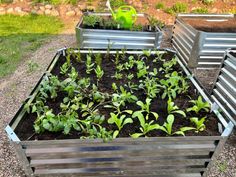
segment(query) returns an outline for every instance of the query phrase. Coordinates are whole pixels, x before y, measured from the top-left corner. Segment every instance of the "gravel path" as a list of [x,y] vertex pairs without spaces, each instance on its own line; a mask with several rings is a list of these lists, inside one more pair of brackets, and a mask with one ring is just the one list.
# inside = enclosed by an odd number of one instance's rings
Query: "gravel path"
[[[30,56],[25,59],[14,73],[6,78],[0,80],[0,177],[25,177],[24,173],[21,169],[21,167],[15,156],[14,150],[12,148],[4,131],[4,129],[7,124],[15,114],[24,100],[25,100],[38,80],[41,76],[45,70],[55,54],[57,50],[65,46],[75,46],[75,39],[74,34],[68,34],[64,35],[60,35],[52,38],[43,46]],[[219,156],[218,159],[212,168],[210,169],[208,177],[236,177],[236,135],[235,130],[234,132],[227,141],[222,152]],[[203,83],[208,89],[211,88],[212,81],[208,81],[210,80],[203,77],[208,75],[208,73],[200,73],[201,79]],[[32,63],[36,63],[40,66],[32,72],[27,71],[29,67],[28,65],[29,59]],[[169,41],[165,39],[165,41]]]
[[[64,35],[60,35],[50,38],[47,43],[40,48],[34,53],[30,56],[27,56],[28,59],[26,59],[21,63],[16,71],[11,75],[3,79],[0,79],[0,177],[25,177],[24,173],[21,169],[21,167],[15,156],[14,150],[10,144],[4,130],[5,127],[15,114],[23,102],[27,97],[44,72],[51,61],[57,50],[66,46],[75,46],[75,34],[66,34]],[[29,61],[32,63],[37,63],[38,67],[31,72],[29,72]]]

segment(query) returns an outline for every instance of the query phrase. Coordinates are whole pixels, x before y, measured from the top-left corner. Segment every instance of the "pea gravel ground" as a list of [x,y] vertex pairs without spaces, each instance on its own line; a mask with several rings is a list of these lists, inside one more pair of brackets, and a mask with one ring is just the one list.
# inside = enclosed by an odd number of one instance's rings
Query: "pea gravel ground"
[[[23,102],[27,97],[45,70],[55,54],[57,50],[65,46],[75,46],[75,39],[74,34],[66,34],[64,35],[59,35],[52,38],[34,53],[26,57],[15,72],[11,75],[0,80],[0,177],[24,177],[25,175],[21,168],[20,162],[17,159],[13,149],[4,131],[5,127],[15,114]],[[218,157],[214,165],[209,171],[208,177],[236,177],[236,136],[235,130],[228,140],[222,152]],[[216,73],[211,74],[211,78],[206,78],[208,75],[207,71],[198,73],[199,77],[205,86],[210,89],[214,80]],[[168,36],[170,36],[171,32],[171,28],[167,28],[165,31],[165,47],[167,47],[166,44],[170,44]],[[29,68],[28,64],[30,60],[31,63],[37,63],[39,67],[35,68],[33,72],[29,72]]]

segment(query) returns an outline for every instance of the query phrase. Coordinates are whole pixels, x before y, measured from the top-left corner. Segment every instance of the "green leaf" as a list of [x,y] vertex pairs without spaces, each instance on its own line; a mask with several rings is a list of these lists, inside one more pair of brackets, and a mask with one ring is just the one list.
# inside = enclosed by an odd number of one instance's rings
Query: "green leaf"
[[137,138],[143,135],[143,133],[134,133],[136,134],[132,134],[131,137],[133,138]]
[[50,130],[51,129],[51,125],[49,123],[47,119],[44,119],[42,123],[43,124],[43,128],[47,130]]
[[166,128],[168,132],[168,134],[173,134],[171,133],[172,131],[172,127],[174,120],[174,115],[170,114],[172,115],[168,115],[167,120],[168,123],[166,124]]
[[34,104],[32,108],[32,113],[36,112],[37,110],[37,108]]
[[151,112],[154,116],[156,120],[158,119],[159,115],[155,112]]
[[184,132],[182,131],[176,131],[174,134],[185,136]]
[[133,123],[133,120],[130,118],[126,118],[123,123],[123,126],[129,123]]
[[134,112],[131,110],[126,110],[122,111],[125,112],[129,114],[132,114]]
[[180,131],[185,132],[185,131],[194,130],[196,128],[192,127],[184,127],[180,128]]
[[184,111],[180,110],[177,110],[172,112],[173,113],[177,113],[183,115],[185,118],[186,116],[186,115]]
[[118,136],[119,132],[118,130],[117,130],[113,132],[113,139],[114,139]]

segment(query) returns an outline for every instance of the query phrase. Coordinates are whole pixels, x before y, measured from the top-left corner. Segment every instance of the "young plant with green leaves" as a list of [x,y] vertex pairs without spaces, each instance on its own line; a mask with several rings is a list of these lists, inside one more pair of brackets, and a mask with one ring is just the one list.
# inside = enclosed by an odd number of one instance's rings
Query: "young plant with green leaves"
[[101,79],[104,74],[104,72],[101,68],[100,65],[97,65],[96,69],[94,70],[96,74],[97,80],[97,86],[98,84],[98,83]]
[[102,57],[101,53],[96,53],[94,54],[95,56],[95,61],[96,65],[97,65],[101,67],[102,61]]
[[174,68],[173,68],[177,63],[177,58],[175,57],[173,58],[169,61],[165,61],[164,60],[163,65],[164,66],[160,67],[159,71],[163,71],[167,77],[168,75],[169,77],[170,72],[172,72]]
[[129,124],[133,123],[133,122],[132,118],[128,117],[125,116],[127,115],[120,115],[119,113],[115,114],[114,113],[110,113],[110,118],[108,119],[108,123],[111,124],[115,124],[117,126],[118,130],[115,130],[113,133],[113,138],[116,138],[119,134],[119,133],[123,127],[127,124]]
[[160,92],[160,88],[161,86],[162,85],[158,84],[157,80],[158,82],[157,78],[151,77],[152,78],[146,77],[145,80],[140,80],[139,88],[144,90],[147,96],[147,97],[152,98],[156,98],[158,93]]
[[146,113],[145,119],[148,120],[149,120],[150,115],[154,115],[152,116],[157,120],[159,116],[157,113],[150,110],[151,102],[152,100],[150,98],[146,98],[145,103],[141,101],[137,101],[137,103],[136,104],[141,107],[141,110],[137,111],[134,112],[132,117],[137,117],[140,115],[138,114],[142,114]]
[[206,117],[203,117],[199,119],[198,117],[192,117],[191,119],[190,117],[190,122],[191,120],[192,124],[193,122],[196,128],[196,131],[195,132],[197,133],[205,130],[206,128],[205,124],[204,123],[206,119]]
[[70,67],[67,62],[63,64],[60,68],[60,74],[65,75],[66,75]]
[[175,119],[174,115],[170,114],[169,116],[168,114],[167,121],[161,126],[159,126],[159,129],[163,131],[168,135],[170,136],[173,135],[181,135],[185,136],[185,132],[188,131],[195,129],[196,128],[190,127],[182,127],[177,131],[173,132],[173,124]]
[[86,58],[87,58],[86,61],[86,73],[89,74],[90,74],[93,69],[94,63],[93,64],[91,55],[87,55]]
[[188,108],[187,107],[187,112],[193,111],[197,114],[202,110],[206,111],[204,112],[209,112],[211,107],[210,103],[209,102],[205,102],[203,101],[201,95],[200,97],[199,95],[197,100],[190,100],[189,102],[194,104],[192,107]]
[[180,110],[178,106],[176,105],[175,104],[170,98],[167,102],[167,108],[168,114],[179,114],[183,116],[184,117],[186,117],[186,115],[184,111]]
[[141,126],[140,129],[141,133],[135,133],[130,136],[133,138],[137,138],[141,136],[143,136],[147,137],[147,133],[148,133],[154,130],[158,130],[160,128],[159,124],[155,124],[153,120],[149,121],[151,122],[146,122],[146,118],[145,120],[143,113],[135,114],[135,112],[132,116],[133,118],[137,117],[139,121]]

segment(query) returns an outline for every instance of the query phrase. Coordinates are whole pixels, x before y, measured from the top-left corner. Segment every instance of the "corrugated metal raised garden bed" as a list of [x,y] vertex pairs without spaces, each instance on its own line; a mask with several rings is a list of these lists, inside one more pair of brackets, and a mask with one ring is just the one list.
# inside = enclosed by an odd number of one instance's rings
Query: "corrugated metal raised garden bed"
[[[109,44],[110,48],[123,49],[121,48],[132,49],[142,49],[159,48],[162,38],[162,32],[158,26],[152,26],[149,30],[150,22],[148,16],[144,14],[137,14],[137,21],[133,28],[129,30],[125,29],[116,29],[117,24],[114,24],[114,21],[111,21],[112,17],[110,13],[89,13],[83,15],[80,21],[76,27],[76,35],[78,46],[81,48],[107,48]],[[84,24],[83,18],[87,16],[96,16],[102,19],[106,18],[105,22],[101,24],[97,23],[94,27],[89,26]],[[152,24],[155,25],[157,24]]]
[[180,59],[187,64],[190,68],[197,68],[201,69],[206,68],[219,68],[223,59],[224,54],[225,50],[229,48],[236,47],[236,19],[235,15],[231,14],[179,14],[176,19],[174,27],[173,32],[172,42],[174,47],[178,52]]
[[198,84],[174,53],[165,51],[120,51],[94,51],[63,49],[57,53],[47,71],[24,104],[10,123],[6,130],[24,167],[26,174],[30,176],[51,176],[55,175],[100,176],[170,176],[191,177],[206,175],[206,169],[218,153],[231,132],[233,127],[231,123],[227,123],[211,101],[205,92]]
[[213,100],[220,106],[220,109],[224,110],[224,112],[229,119],[236,125],[236,49],[230,49],[225,52],[225,54],[224,59],[222,63],[221,69],[216,81],[215,86],[213,89],[212,96]]

